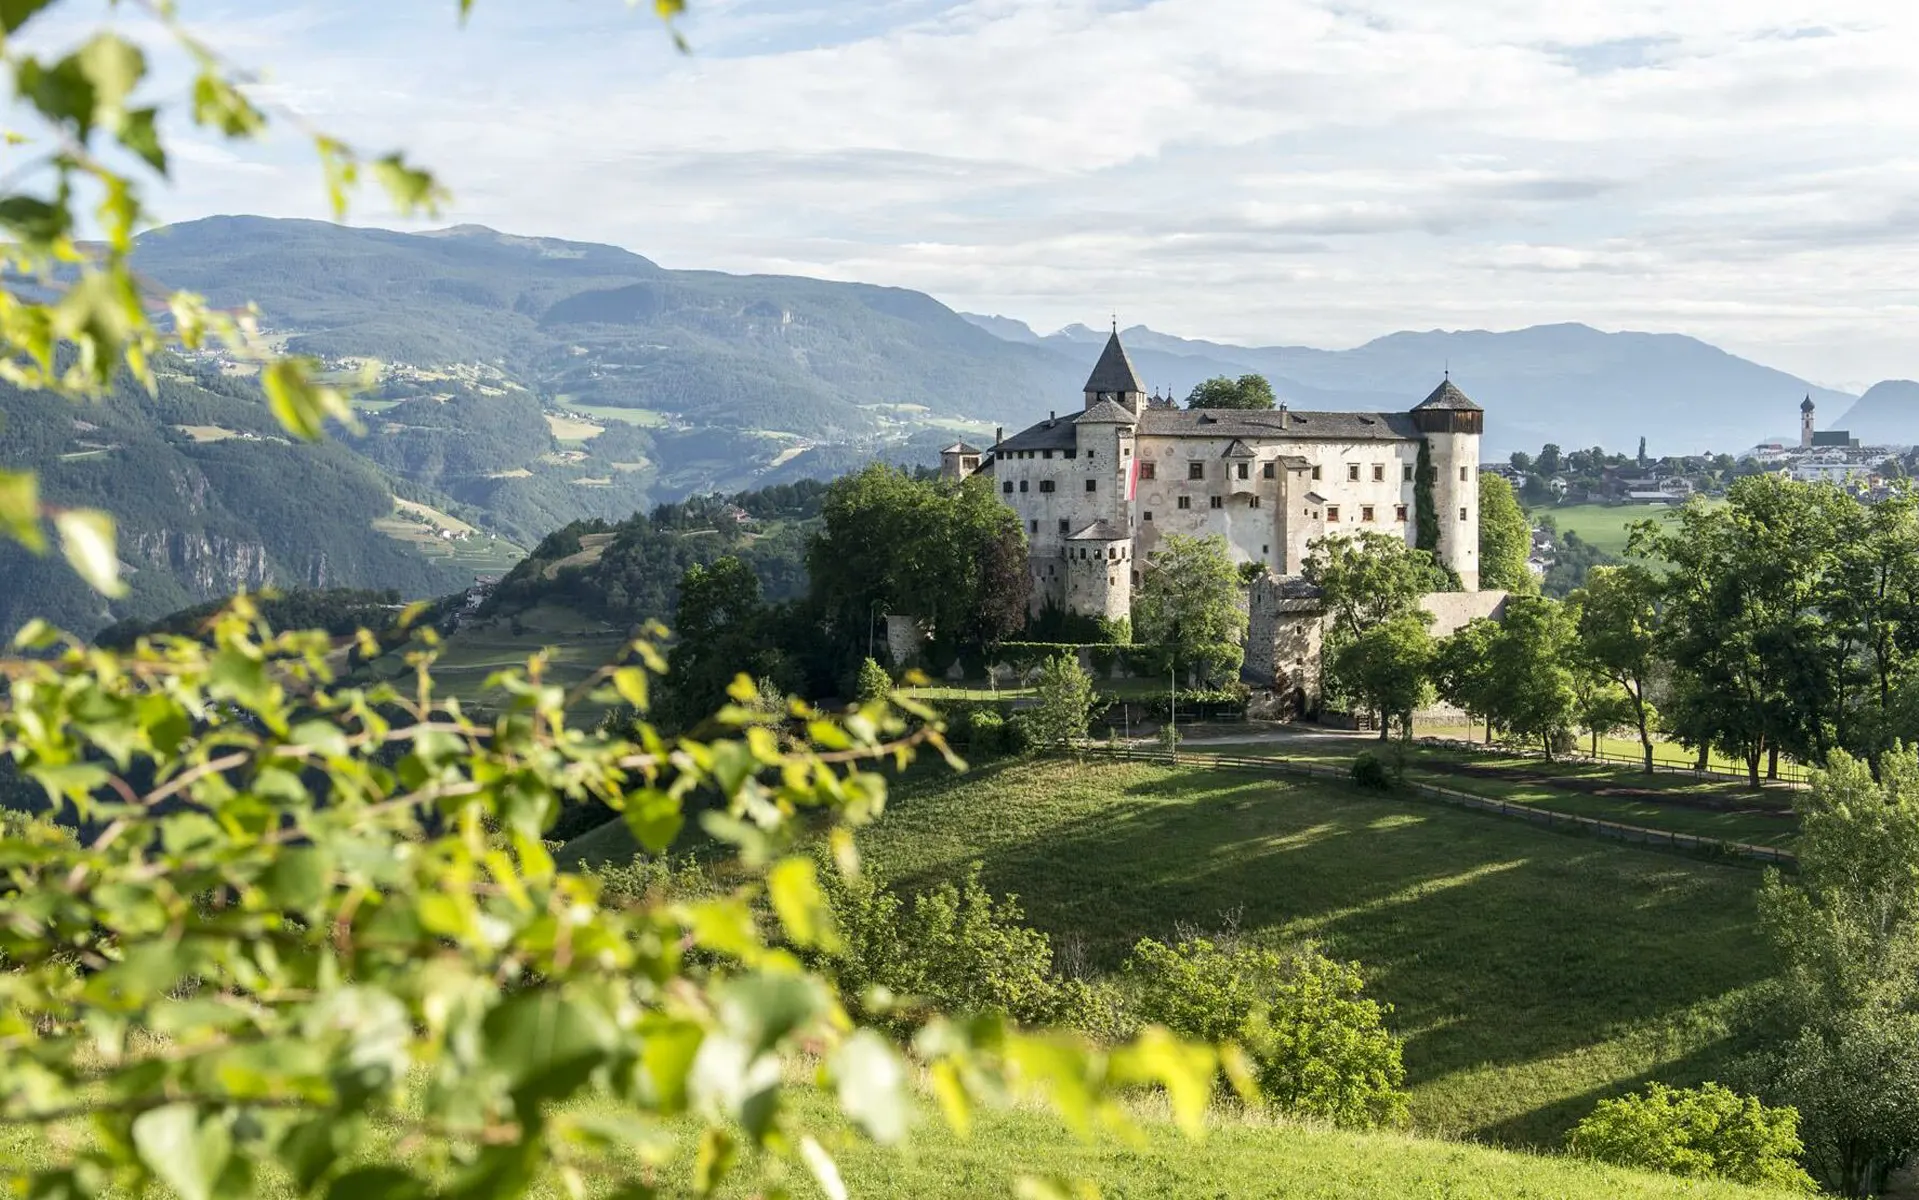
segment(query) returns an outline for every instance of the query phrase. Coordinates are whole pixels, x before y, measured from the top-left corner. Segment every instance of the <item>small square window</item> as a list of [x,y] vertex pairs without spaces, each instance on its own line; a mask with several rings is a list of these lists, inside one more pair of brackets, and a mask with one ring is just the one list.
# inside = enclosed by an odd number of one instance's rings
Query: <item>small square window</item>
[[1055,481],[1048,479],[1039,481],[1039,491],[1042,493],[1052,493],[1055,489]]
[[1156,463],[1148,461],[1141,460],[1139,466],[1139,478],[1143,480],[1154,480],[1156,477]]
[[1091,479],[1085,480],[1085,492],[1092,493],[1097,491],[1097,480]]
[[1349,481],[1358,481],[1360,478],[1360,465],[1356,464],[1347,464],[1347,477]]
[[1258,495],[1249,496],[1249,507],[1253,509],[1257,509],[1261,507],[1261,499]]
[[1090,449],[1085,452],[1086,460],[1091,461],[1094,457],[1094,451]]
[[1023,479],[1018,482],[1018,489],[1020,493],[1026,493],[1028,490],[1028,481]]
[[1236,478],[1244,480],[1249,478],[1249,464],[1243,462],[1236,464]]
[[1322,468],[1318,465],[1314,465],[1311,470],[1311,480],[1318,481],[1322,479]]
[[1053,457],[1053,451],[1049,449],[1042,451],[1042,458],[1050,461]]
[[1065,534],[1069,532],[1069,524],[1067,519],[1062,518],[1058,520],[1058,530],[1061,534]]
[[1469,468],[1462,465],[1459,469],[1459,478],[1461,483],[1469,481]]
[[1463,522],[1468,520],[1468,509],[1462,506],[1459,510],[1459,520]]
[[1326,509],[1326,518],[1327,523],[1338,523],[1339,519],[1339,509],[1337,505],[1329,505]]
[[1373,522],[1375,519],[1375,510],[1373,506],[1369,505],[1364,505],[1361,510],[1361,518],[1362,522]]
[[1195,461],[1189,463],[1188,471],[1190,480],[1199,480],[1204,478],[1204,463]]
[[1038,523],[1036,519],[1029,521],[1029,532],[1036,535],[1038,527]]
[[1269,545],[1262,545],[1261,551],[1262,557],[1269,555]]
[[1385,469],[1383,464],[1374,464],[1372,468],[1372,480],[1375,482],[1383,482]]
[[1190,509],[1190,502],[1191,498],[1186,496],[1181,496],[1177,498],[1176,505],[1178,509],[1185,510]]
[[[1065,459],[1072,459],[1076,458],[1078,453],[1076,449],[1067,449],[1062,452]],[[1088,457],[1091,458],[1091,453],[1089,450]]]
[[1275,478],[1276,467],[1275,462],[1268,461],[1262,464],[1262,477],[1266,479],[1271,479]]
[[1210,498],[1210,507],[1214,509],[1219,509],[1223,508],[1223,498],[1219,496],[1214,496]]
[[1004,494],[1012,494],[1014,491],[1014,484],[1012,480],[1003,481],[1002,489]]
[[1412,482],[1414,477],[1414,467],[1410,464],[1404,464],[1402,469],[1403,471],[1403,482]]
[[1395,520],[1402,523],[1407,520],[1408,510],[1406,505],[1402,504],[1395,507]]
[[1153,519],[1153,514],[1151,510],[1145,510],[1142,514],[1142,522],[1151,522]]

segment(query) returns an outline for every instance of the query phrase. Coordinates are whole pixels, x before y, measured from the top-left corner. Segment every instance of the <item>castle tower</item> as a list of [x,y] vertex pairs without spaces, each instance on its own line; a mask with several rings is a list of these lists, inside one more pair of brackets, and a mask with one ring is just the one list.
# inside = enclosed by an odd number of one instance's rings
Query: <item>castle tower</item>
[[1064,608],[1071,613],[1112,620],[1129,617],[1131,603],[1132,539],[1124,529],[1105,521],[1096,521],[1070,533],[1065,542],[1066,592]]
[[1085,409],[1091,409],[1102,402],[1111,402],[1136,415],[1145,404],[1145,390],[1114,328],[1085,385]]
[[1802,402],[1800,409],[1802,415],[1801,424],[1800,444],[1801,448],[1810,448],[1813,443],[1815,428],[1815,417],[1816,407],[1808,394]]
[[983,452],[965,441],[961,441],[941,450],[940,475],[943,480],[959,481],[967,478],[979,469]]
[[1411,411],[1413,422],[1428,444],[1432,469],[1431,489],[1439,527],[1437,559],[1458,575],[1466,591],[1478,591],[1478,481],[1480,436],[1483,431],[1483,410],[1450,381],[1449,374],[1430,396]]

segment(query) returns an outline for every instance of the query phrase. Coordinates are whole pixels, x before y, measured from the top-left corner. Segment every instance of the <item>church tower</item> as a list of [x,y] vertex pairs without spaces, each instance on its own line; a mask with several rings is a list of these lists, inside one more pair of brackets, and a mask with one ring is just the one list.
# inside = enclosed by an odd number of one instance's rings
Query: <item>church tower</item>
[[1814,438],[1816,406],[1808,394],[1802,402],[1800,409],[1802,416],[1800,443],[1801,448],[1808,448],[1812,446]]

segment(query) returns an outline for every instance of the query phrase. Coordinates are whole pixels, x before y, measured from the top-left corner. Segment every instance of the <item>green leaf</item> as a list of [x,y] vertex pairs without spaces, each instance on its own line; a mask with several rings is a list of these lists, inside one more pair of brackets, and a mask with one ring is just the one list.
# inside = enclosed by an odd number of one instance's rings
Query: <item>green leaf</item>
[[54,0],[0,0],[0,33],[10,34],[17,31],[32,17],[50,4]]
[[673,1115],[683,1110],[687,1102],[690,1073],[704,1035],[702,1029],[694,1022],[655,1017],[642,1027],[643,1040],[640,1057],[643,1085],[647,1093],[646,1098],[662,1115]]
[[193,118],[196,124],[215,128],[229,138],[251,137],[263,130],[266,123],[263,114],[230,83],[208,68],[196,78],[193,89]]
[[167,174],[168,162],[164,147],[160,140],[156,125],[157,110],[150,107],[128,112],[117,133],[119,142],[162,175]]
[[72,233],[72,212],[66,205],[53,203],[31,196],[16,194],[0,199],[0,224],[31,244],[46,244]]
[[260,885],[274,904],[293,911],[307,911],[317,908],[329,893],[333,866],[333,855],[320,846],[292,847],[280,852],[260,880]]
[[790,938],[800,947],[836,950],[840,944],[831,909],[820,889],[813,861],[796,857],[783,860],[768,873],[767,888],[773,906]]
[[125,595],[126,585],[120,578],[113,518],[102,511],[83,509],[67,509],[56,513],[53,518],[63,553],[69,563],[93,589],[109,598]]
[[503,1076],[509,1089],[522,1104],[569,1095],[605,1060],[618,1041],[617,1030],[606,1012],[581,1000],[548,993],[523,993],[510,997],[488,1014],[483,1026],[486,1055]]
[[898,1056],[880,1035],[869,1029],[858,1030],[831,1059],[831,1069],[842,1111],[869,1137],[882,1144],[895,1144],[905,1136],[909,1109],[906,1087],[906,1073]]
[[140,1161],[150,1172],[174,1190],[182,1200],[214,1200],[215,1185],[232,1156],[231,1138],[226,1123],[213,1116],[203,1117],[192,1104],[171,1104],[145,1112],[132,1121],[132,1140]]
[[742,1039],[755,1055],[769,1050],[789,1034],[805,1026],[825,1011],[828,1001],[818,980],[804,975],[763,973],[741,977],[729,982],[720,994],[719,1011],[722,1023]]
[[267,364],[260,373],[260,380],[268,400],[270,410],[282,426],[299,438],[310,441],[318,440],[323,434],[326,421],[330,416],[348,424],[353,420],[347,403],[337,390],[317,385],[312,377],[310,364],[298,359],[279,359]]
[[397,210],[405,216],[422,210],[431,215],[437,215],[441,201],[447,196],[429,172],[409,165],[396,153],[373,161],[370,165],[375,177],[392,199]]
[[672,844],[684,826],[685,820],[680,799],[666,792],[655,789],[647,789],[629,794],[624,814],[625,823],[635,839],[648,853],[659,854]]
[[645,712],[649,705],[649,691],[647,674],[643,669],[636,667],[624,667],[615,671],[612,678],[613,685],[622,698],[640,712]]
[[334,723],[323,720],[310,720],[295,725],[289,732],[287,740],[292,744],[306,748],[326,757],[345,757],[349,749],[346,736]]
[[[19,542],[32,552],[39,553],[45,549],[45,538],[40,526],[37,478],[33,473],[0,471],[0,532]],[[10,203],[19,197],[10,197],[0,203],[0,210]],[[0,223],[12,224],[0,212]]]
[[711,1195],[736,1165],[739,1155],[737,1141],[722,1129],[709,1127],[702,1133],[696,1158],[694,1180],[695,1186],[701,1196]]
[[141,50],[131,42],[111,33],[101,33],[89,40],[75,55],[79,68],[93,86],[97,109],[118,110],[143,77],[146,70],[145,56]]

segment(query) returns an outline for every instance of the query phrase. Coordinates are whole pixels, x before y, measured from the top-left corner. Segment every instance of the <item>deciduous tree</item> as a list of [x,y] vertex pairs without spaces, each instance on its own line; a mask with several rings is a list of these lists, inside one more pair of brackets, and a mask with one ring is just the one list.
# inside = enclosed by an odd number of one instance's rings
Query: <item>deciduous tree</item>
[[1478,484],[1479,524],[1479,585],[1482,589],[1529,593],[1538,591],[1538,581],[1528,566],[1532,542],[1531,526],[1508,481],[1495,473],[1481,471]]
[[1083,737],[1098,698],[1091,675],[1081,667],[1075,654],[1063,652],[1048,659],[1042,666],[1035,688],[1035,704],[1022,714],[1034,743],[1044,747],[1068,745]]
[[1187,675],[1214,681],[1236,679],[1243,656],[1243,641],[1249,616],[1242,602],[1243,589],[1224,539],[1217,536],[1196,537],[1174,534],[1163,537],[1143,572],[1142,585],[1133,602],[1132,619],[1139,640],[1164,647],[1174,669]]
[[1391,719],[1399,719],[1403,732],[1410,734],[1412,713],[1429,701],[1433,693],[1432,674],[1436,649],[1423,612],[1401,614],[1371,627],[1342,643],[1335,653],[1332,672],[1340,693],[1355,698],[1377,715],[1380,740],[1387,740]]
[[1187,409],[1273,410],[1276,405],[1275,395],[1269,382],[1261,375],[1249,373],[1235,378],[1220,376],[1207,379],[1194,387],[1187,398]]
[[1648,693],[1661,666],[1659,655],[1660,581],[1644,566],[1630,565],[1621,567],[1598,567],[1590,571],[1586,588],[1577,596],[1579,653],[1590,670],[1613,682],[1623,693],[1630,711],[1630,721],[1641,743],[1645,772],[1653,772],[1653,727],[1657,715]]

